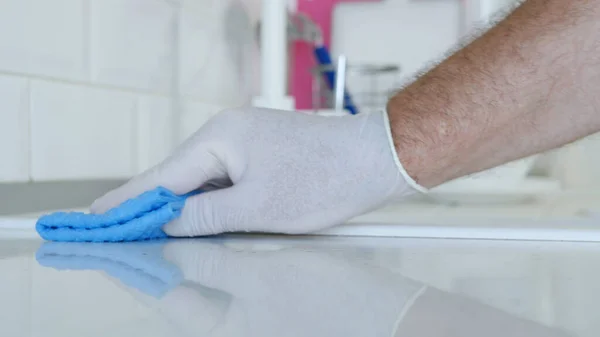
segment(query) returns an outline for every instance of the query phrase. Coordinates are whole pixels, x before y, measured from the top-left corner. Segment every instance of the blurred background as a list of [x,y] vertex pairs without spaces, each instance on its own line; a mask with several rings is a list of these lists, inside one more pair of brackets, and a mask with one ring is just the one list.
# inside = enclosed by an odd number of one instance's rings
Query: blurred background
[[[86,207],[96,197],[163,159],[170,151],[221,109],[249,104],[328,115],[360,113],[383,107],[388,97],[416,74],[501,10],[515,3],[511,0],[213,0],[0,0],[0,214],[11,215],[56,209]],[[550,214],[579,215],[598,199],[600,156],[600,137],[593,136],[572,145],[441,186],[419,203],[453,212],[473,212],[518,215],[531,218]],[[423,213],[421,206],[411,206],[417,215]]]
[[[292,113],[312,113],[335,116],[381,108],[391,94],[492,17],[515,0],[54,0],[0,0],[0,226],[31,226],[31,221],[18,222],[52,210],[85,208],[100,195],[162,160],[171,150],[220,110],[246,104],[288,109]],[[481,227],[507,229],[499,236],[507,236],[515,228],[525,229],[529,239],[565,239],[564,228],[579,229],[582,236],[600,241],[588,228],[578,223],[600,213],[600,136],[592,136],[571,145],[440,186],[424,196],[358,218],[353,223],[422,224],[434,225],[384,229],[380,226],[340,229],[336,234],[428,236],[433,232],[460,237],[497,238],[499,231],[477,232]],[[403,241],[399,249],[381,241],[346,252],[358,261],[361,256],[416,280],[496,306],[512,314],[550,325],[563,326],[582,336],[593,336],[598,329],[592,318],[598,297],[592,289],[599,278],[592,273],[600,260],[596,245],[570,250],[543,246],[521,247],[511,242],[495,243],[487,241],[469,247],[437,240],[423,245]],[[15,257],[2,260],[1,267],[16,272],[4,273],[1,297],[11,304],[0,317],[20,317],[5,322],[8,329],[33,326],[33,333],[56,326],[57,313],[65,312],[55,304],[83,284],[94,289],[94,310],[81,312],[64,327],[86,331],[116,296],[122,296],[128,317],[150,317],[151,312],[97,273],[72,274],[68,280],[51,270],[42,268],[30,258],[38,245],[6,240],[0,243],[0,257]],[[89,298],[71,295],[65,306],[80,306]],[[109,324],[121,324],[125,318],[116,313],[102,318]],[[345,93],[341,105],[335,93]],[[577,232],[567,238],[579,239]]]

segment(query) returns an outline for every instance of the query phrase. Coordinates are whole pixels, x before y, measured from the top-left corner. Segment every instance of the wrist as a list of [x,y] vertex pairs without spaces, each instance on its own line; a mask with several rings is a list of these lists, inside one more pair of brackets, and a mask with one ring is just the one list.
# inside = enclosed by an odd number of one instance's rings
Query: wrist
[[388,101],[387,109],[393,144],[398,157],[407,174],[418,184],[427,188],[434,187],[454,178],[461,176],[460,164],[458,125],[450,119],[447,115],[428,112],[413,104],[408,104],[408,100],[400,94]]
[[393,159],[397,168],[407,184],[415,190],[419,192],[426,193],[428,188],[419,184],[408,172],[402,163],[398,155],[398,151],[396,149],[396,143],[392,134],[390,116],[388,112],[385,109],[382,113],[384,121],[384,126],[386,130],[389,149],[392,153]]

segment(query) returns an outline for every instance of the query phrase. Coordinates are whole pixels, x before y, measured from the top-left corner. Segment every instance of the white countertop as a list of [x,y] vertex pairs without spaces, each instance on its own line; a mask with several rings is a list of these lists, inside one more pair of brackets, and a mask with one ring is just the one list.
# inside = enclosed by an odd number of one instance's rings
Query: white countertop
[[505,336],[597,336],[600,328],[597,306],[600,300],[600,245],[588,243],[561,243],[369,238],[234,236],[126,244],[57,244],[38,241],[11,239],[9,231],[0,231],[0,335],[14,337],[129,336],[311,336],[345,337],[360,336],[459,336],[464,337]]
[[[317,233],[320,235],[443,238],[521,240],[568,241],[585,241],[600,242],[600,194],[580,193],[560,193],[535,201],[522,203],[457,205],[436,203],[417,200],[393,205],[356,218],[344,225]],[[37,238],[34,228],[36,219],[43,213],[34,213],[9,216],[0,216],[0,228],[12,230],[12,237]]]

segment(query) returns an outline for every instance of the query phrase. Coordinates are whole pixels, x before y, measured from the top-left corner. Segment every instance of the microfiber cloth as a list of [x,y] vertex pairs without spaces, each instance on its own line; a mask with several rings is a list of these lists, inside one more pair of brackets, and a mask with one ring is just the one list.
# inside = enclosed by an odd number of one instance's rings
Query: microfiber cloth
[[118,243],[76,243],[48,242],[43,244],[36,253],[36,259],[40,265],[60,270],[90,270],[101,271],[117,279],[126,286],[134,288],[156,298],[160,298],[169,291],[182,283],[183,275],[179,268],[163,258],[162,249],[164,245],[164,241],[154,241],[150,242]]
[[162,230],[163,226],[180,215],[181,211],[184,206],[186,198],[199,192],[179,196],[161,186],[126,201],[103,214],[89,214],[78,212],[59,212],[40,217],[36,224],[36,229],[40,236],[46,240],[66,242],[112,242],[135,241],[167,238],[167,234]]

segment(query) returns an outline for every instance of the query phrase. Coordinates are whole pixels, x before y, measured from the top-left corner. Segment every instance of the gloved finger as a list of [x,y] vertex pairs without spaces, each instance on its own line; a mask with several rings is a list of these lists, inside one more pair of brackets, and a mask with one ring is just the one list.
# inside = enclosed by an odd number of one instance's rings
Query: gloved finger
[[244,189],[237,185],[228,188],[207,192],[188,198],[182,211],[180,217],[165,225],[162,229],[169,235],[175,237],[191,237],[211,235],[242,230],[246,230],[251,211],[249,209],[251,200],[243,197]]
[[132,198],[146,191],[151,190],[159,186],[165,187],[177,194],[185,194],[198,188],[203,184],[212,179],[222,179],[226,172],[223,166],[216,157],[203,147],[192,151],[181,151],[175,156],[168,158],[164,161],[156,166],[133,178],[128,182],[122,186],[109,192],[94,202],[89,210],[93,213],[102,213],[120,204],[128,199]]

